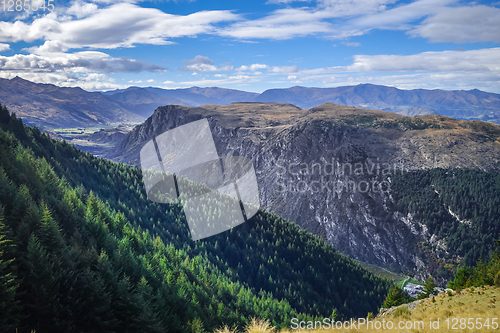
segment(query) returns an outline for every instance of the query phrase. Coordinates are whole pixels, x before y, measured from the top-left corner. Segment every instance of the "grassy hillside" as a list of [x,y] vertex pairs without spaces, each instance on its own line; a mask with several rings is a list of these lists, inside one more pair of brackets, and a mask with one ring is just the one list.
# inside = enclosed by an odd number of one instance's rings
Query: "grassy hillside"
[[253,317],[267,318],[273,325],[285,327],[291,317],[310,318],[330,315],[335,309],[340,317],[363,316],[378,309],[387,293],[390,283],[371,274],[355,262],[340,254],[328,244],[273,214],[261,210],[247,223],[222,234],[197,242],[191,241],[181,205],[156,204],[146,199],[140,169],[96,158],[62,142],[52,140],[36,128],[25,127],[22,122],[3,108],[0,113],[0,307],[3,313],[0,331],[39,332],[203,332],[225,324],[243,326]]
[[[451,297],[446,294],[441,294],[431,299],[425,299],[412,310],[401,307],[389,315],[371,319],[368,325],[366,319],[354,321],[352,327],[350,321],[347,329],[343,328],[335,329],[335,332],[343,333],[354,332],[418,332],[422,333],[441,332],[500,332],[500,315],[498,311],[500,296],[500,287],[487,287],[481,288],[469,288],[453,292]],[[317,329],[291,329],[292,325],[285,329],[276,329],[262,320],[255,320],[248,325],[239,329],[218,329],[214,333],[235,333],[239,332],[252,333],[275,333],[304,332],[313,333],[332,332],[329,328]],[[389,329],[389,322],[392,322],[393,329]],[[399,329],[400,321],[403,328]],[[307,323],[302,325],[306,327]]]

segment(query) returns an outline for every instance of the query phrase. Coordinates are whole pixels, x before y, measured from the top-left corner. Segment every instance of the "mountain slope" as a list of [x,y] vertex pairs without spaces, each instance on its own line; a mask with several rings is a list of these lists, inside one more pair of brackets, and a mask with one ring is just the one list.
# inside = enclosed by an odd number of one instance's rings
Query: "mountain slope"
[[9,240],[16,245],[14,249],[0,253],[0,260],[13,258],[16,264],[7,267],[19,286],[15,294],[22,311],[14,318],[23,321],[10,323],[21,331],[54,332],[114,331],[127,332],[197,332],[226,324],[243,326],[253,316],[265,317],[281,328],[288,325],[292,317],[308,318],[330,315],[335,308],[340,317],[363,316],[378,309],[391,284],[374,276],[352,260],[340,254],[329,245],[276,215],[261,210],[250,221],[232,230],[196,243],[190,240],[182,208],[179,204],[159,205],[146,199],[140,169],[101,159],[77,150],[67,143],[55,141],[35,128],[24,127],[21,121],[0,108],[0,204]]
[[104,125],[111,123],[130,123],[142,121],[143,117],[132,112],[125,105],[105,98],[101,93],[84,91],[80,88],[64,88],[49,84],[38,84],[17,77],[11,80],[5,79],[0,79],[0,101],[12,111],[24,119],[26,123],[37,126],[43,129],[49,129],[69,127],[88,127]]
[[[486,122],[457,120],[436,115],[408,117],[389,112],[368,110],[330,104],[304,110],[288,104],[235,103],[227,106],[207,105],[196,108],[169,106],[160,108],[143,124],[134,128],[106,157],[125,163],[139,164],[139,151],[146,142],[168,130],[204,118],[208,119],[218,153],[222,156],[241,155],[253,160],[259,186],[261,205],[325,239],[340,251],[360,260],[405,273],[411,272],[423,280],[429,273],[441,278],[440,284],[453,273],[453,268],[461,258],[472,261],[491,250],[491,234],[500,229],[497,219],[497,211],[491,213],[492,226],[479,219],[472,223],[488,230],[484,238],[458,222],[452,215],[469,216],[471,211],[451,200],[456,186],[471,185],[482,177],[490,178],[500,167],[500,126]],[[441,182],[442,174],[426,175],[417,173],[424,169],[458,167],[484,170],[462,184],[444,186],[446,200],[432,200],[443,205],[442,209],[428,206],[423,214],[416,214],[420,206],[410,205],[415,200],[424,202]],[[495,180],[476,187],[475,191],[485,191],[495,184]],[[474,208],[484,219],[490,208],[482,206]],[[447,229],[459,233],[446,245]],[[464,203],[475,198],[471,195],[454,195]],[[434,213],[446,218],[437,220],[446,226],[436,226]],[[419,187],[419,177],[426,176],[428,181]],[[413,170],[416,174],[410,177],[405,174]],[[398,199],[407,201],[400,208]],[[467,244],[462,248],[456,244],[461,242]],[[465,179],[471,175],[457,174]],[[412,179],[416,184],[404,183]],[[411,189],[415,189],[416,193],[406,193]],[[471,244],[480,244],[478,248]]]

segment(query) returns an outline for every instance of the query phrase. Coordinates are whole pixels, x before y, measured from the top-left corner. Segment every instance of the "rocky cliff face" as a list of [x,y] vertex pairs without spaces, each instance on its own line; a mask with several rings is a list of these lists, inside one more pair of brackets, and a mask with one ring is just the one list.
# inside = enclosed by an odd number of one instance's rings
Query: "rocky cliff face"
[[226,106],[208,105],[196,108],[173,106],[161,107],[143,124],[134,128],[107,157],[122,162],[139,165],[139,151],[146,142],[169,129],[203,118],[208,118],[219,155],[241,155],[253,160],[259,186],[261,205],[325,239],[340,251],[360,260],[405,273],[413,270],[419,276],[423,277],[430,273],[428,268],[429,254],[424,255],[417,244],[424,242],[435,245],[434,255],[438,257],[446,252],[420,222],[391,208],[391,174],[413,169],[456,166],[498,170],[500,166],[500,126],[476,121],[468,122],[434,115],[411,118],[383,111],[374,111],[330,104],[304,110],[289,104],[236,103]]

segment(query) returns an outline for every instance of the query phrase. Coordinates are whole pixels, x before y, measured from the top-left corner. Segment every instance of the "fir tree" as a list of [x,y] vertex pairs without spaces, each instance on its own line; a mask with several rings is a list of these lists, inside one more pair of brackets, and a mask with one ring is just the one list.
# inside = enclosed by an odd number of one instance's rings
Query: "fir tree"
[[396,306],[407,303],[409,300],[409,295],[398,286],[396,284],[387,296],[382,306],[384,308],[389,308],[395,306]]

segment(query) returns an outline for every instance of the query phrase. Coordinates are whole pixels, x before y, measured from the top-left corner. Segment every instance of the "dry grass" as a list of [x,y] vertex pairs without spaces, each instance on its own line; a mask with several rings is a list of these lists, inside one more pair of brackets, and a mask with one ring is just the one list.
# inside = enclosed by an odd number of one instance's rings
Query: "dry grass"
[[245,333],[269,333],[274,332],[275,328],[266,320],[262,319],[253,318],[249,324],[245,327]]
[[227,326],[225,326],[221,328],[215,330],[214,333],[235,333],[238,332],[234,329],[231,329]]
[[[498,318],[496,322],[500,322],[500,312],[497,305],[495,304],[500,297],[500,289],[495,287],[486,287],[484,288],[470,288],[455,292],[451,297],[446,294],[442,294],[435,297],[435,303],[431,298],[425,300],[421,303],[412,311],[404,310],[396,311],[387,317],[377,318],[373,321],[374,325],[368,328],[366,326],[349,329],[344,329],[336,330],[336,332],[369,332],[371,331],[379,333],[388,332],[417,332],[421,333],[432,332],[500,332],[500,329],[485,328],[477,329],[460,329],[460,319],[465,318],[465,319],[472,318],[475,323],[478,317],[483,324],[488,317],[491,325],[491,318]],[[414,327],[416,323],[424,324],[420,328],[398,329],[399,322],[411,322]],[[376,329],[377,325],[383,325],[383,320],[393,322],[394,329]],[[439,329],[430,327],[430,321],[434,322],[434,326],[439,318]],[[458,319],[457,329],[451,329],[454,322],[454,318]],[[303,330],[309,333],[322,332],[328,330]],[[447,319],[449,320],[450,329],[447,328]],[[294,332],[301,332],[299,329]]]
[[[413,311],[403,310],[397,311],[387,316],[373,320],[368,328],[366,324],[361,326],[356,322],[356,328],[342,329],[334,329],[335,332],[374,332],[378,333],[391,332],[401,332],[428,333],[447,332],[451,333],[462,332],[500,332],[500,328],[496,329],[489,328],[460,329],[460,319],[465,318],[465,320],[472,318],[475,324],[477,318],[483,318],[479,321],[484,323],[488,317],[491,326],[492,318],[497,318],[500,327],[500,288],[488,286],[484,288],[469,288],[454,292],[452,297],[444,294],[435,297],[435,302],[428,298],[421,303]],[[244,333],[271,333],[275,330],[268,322],[256,319],[253,319],[251,323],[245,328]],[[333,332],[332,330],[299,330],[293,330],[289,328],[278,333],[322,333]],[[420,323],[420,328],[398,328],[399,322],[403,322],[403,326],[408,322],[414,325]],[[439,320],[439,328],[430,328],[430,320],[436,325],[436,320]],[[456,329],[452,329],[454,318],[458,319]],[[390,320],[393,324],[393,329],[387,329],[387,324]],[[228,330],[226,331],[215,331],[218,333],[235,333],[237,332]],[[447,327],[446,319],[449,319],[449,330]],[[382,328],[385,321],[386,329]],[[381,329],[377,329],[380,325]]]

